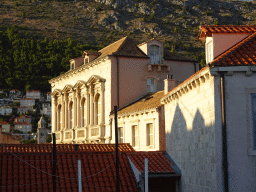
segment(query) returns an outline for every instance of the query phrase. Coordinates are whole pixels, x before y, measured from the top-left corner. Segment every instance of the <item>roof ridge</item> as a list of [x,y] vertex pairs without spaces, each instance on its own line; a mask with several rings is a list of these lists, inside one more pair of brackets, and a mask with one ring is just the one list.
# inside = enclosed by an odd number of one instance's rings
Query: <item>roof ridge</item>
[[[103,48],[97,52],[102,52],[102,50],[104,50],[110,47],[110,46],[112,46],[113,44],[115,44],[119,42],[122,40],[124,41],[129,36],[126,36],[108,45],[109,45]],[[120,45],[121,46],[123,43]],[[124,39],[124,40],[123,39]]]
[[256,32],[255,32],[251,34],[240,41],[222,53],[215,57],[215,59],[209,64],[211,67],[218,62],[219,62],[224,59],[226,58],[224,57],[223,56],[234,53],[236,51],[242,47],[244,45],[248,43],[252,40],[256,38]]
[[[119,50],[124,46],[126,41],[128,40],[126,39],[132,39],[128,37],[130,36],[125,36],[123,42],[122,43],[115,52],[112,52],[112,54],[118,53]],[[123,39],[123,38],[122,37],[122,39]]]

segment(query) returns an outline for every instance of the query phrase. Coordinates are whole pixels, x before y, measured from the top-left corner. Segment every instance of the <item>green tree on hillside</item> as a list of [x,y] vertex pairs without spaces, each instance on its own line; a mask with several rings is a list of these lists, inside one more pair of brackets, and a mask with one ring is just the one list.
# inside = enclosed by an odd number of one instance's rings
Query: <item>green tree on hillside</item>
[[38,40],[30,38],[27,39],[20,36],[19,31],[17,26],[13,26],[4,31],[0,31],[0,88],[7,89],[15,88],[22,91],[35,89],[44,92],[50,91],[50,85],[47,81],[54,77],[55,77],[69,70],[69,60],[81,56],[84,50],[97,50],[103,47],[98,46],[75,44],[71,39],[61,40],[49,40],[46,38],[43,40]]

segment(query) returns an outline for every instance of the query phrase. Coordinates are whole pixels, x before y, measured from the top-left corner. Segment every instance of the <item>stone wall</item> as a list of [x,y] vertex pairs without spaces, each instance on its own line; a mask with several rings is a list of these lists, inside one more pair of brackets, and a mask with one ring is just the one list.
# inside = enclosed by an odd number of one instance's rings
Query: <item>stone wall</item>
[[[216,163],[215,130],[215,100],[214,96],[215,94],[214,77],[209,74],[207,69],[187,81],[185,85],[181,86],[186,88],[179,93],[175,99],[172,99],[167,102],[165,100],[165,115],[166,147],[168,153],[181,170],[182,177],[181,178],[181,185],[182,191],[204,192],[207,191],[217,191],[216,170]],[[201,78],[203,74],[201,73],[208,73],[208,76]]]

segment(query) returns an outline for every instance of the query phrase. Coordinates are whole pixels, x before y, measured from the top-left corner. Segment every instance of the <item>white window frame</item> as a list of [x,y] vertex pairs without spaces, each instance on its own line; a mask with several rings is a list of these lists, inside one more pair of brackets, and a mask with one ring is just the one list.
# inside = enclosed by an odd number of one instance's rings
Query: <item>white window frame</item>
[[[139,127],[136,123],[134,126],[133,124],[131,128],[132,130],[131,129],[132,136],[132,146],[135,148],[139,148]],[[135,127],[136,128],[137,126],[137,133],[136,131]],[[137,142],[137,146],[136,144]]]
[[[152,123],[146,123],[146,146],[151,147],[155,146],[154,145],[154,124]],[[152,125],[152,132],[150,135],[149,125]],[[150,144],[150,136],[152,136],[152,144]]]
[[[149,48],[149,55],[151,64],[159,64],[161,63],[160,52],[160,46],[156,45],[150,45]],[[152,53],[153,50],[153,55]]]
[[[118,127],[118,143],[124,143],[124,127]],[[122,136],[121,136],[120,132],[121,134],[121,129],[122,131]]]

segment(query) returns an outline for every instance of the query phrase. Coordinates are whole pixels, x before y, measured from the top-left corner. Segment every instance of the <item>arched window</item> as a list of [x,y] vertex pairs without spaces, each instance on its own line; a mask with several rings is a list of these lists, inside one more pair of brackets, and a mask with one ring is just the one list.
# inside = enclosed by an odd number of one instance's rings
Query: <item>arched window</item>
[[86,100],[84,97],[81,102],[81,109],[80,107],[81,113],[81,127],[85,127],[86,125],[86,121],[87,111],[86,104]]
[[150,54],[151,64],[160,64],[160,47],[155,45],[151,45],[150,48]]
[[101,123],[101,104],[100,99],[101,101],[100,94],[97,94],[95,98],[95,115],[96,119],[95,117],[96,120],[95,124],[96,124],[100,125]]
[[61,122],[62,124],[61,117],[61,113],[62,115],[61,109],[61,105],[58,106],[57,117],[57,130],[60,131],[61,129]]
[[70,103],[69,112],[69,116],[70,122],[69,129],[72,129],[73,125],[73,102]]

